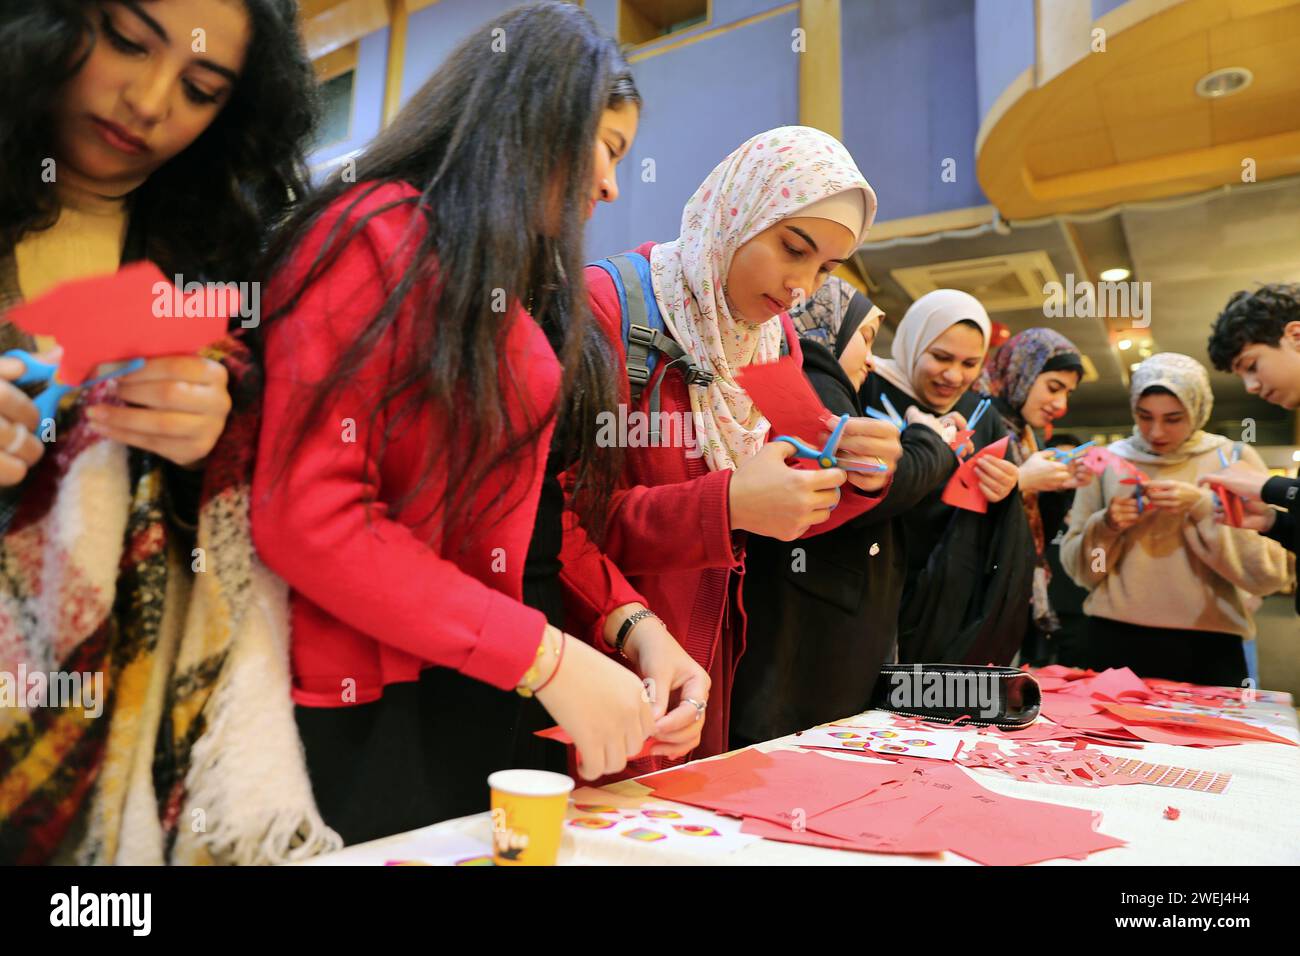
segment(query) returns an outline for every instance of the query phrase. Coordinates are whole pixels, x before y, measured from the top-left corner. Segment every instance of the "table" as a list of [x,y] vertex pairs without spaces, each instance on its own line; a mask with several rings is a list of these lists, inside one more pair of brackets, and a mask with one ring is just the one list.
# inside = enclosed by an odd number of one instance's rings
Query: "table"
[[[1085,861],[1055,860],[1038,865],[1083,866],[1225,864],[1266,865],[1300,865],[1300,748],[1262,742],[1212,748],[1198,748],[1146,743],[1141,750],[1098,746],[1096,750],[1122,758],[1138,756],[1147,761],[1232,773],[1231,783],[1223,794],[1199,793],[1147,785],[1086,788],[1016,781],[998,771],[962,769],[985,787],[1000,794],[1103,812],[1101,831],[1128,841],[1128,846],[1093,853]],[[559,865],[977,865],[951,852],[938,857],[841,851],[762,840],[723,857],[665,849],[652,844],[614,845],[600,835],[565,827]],[[388,860],[416,858],[431,842],[454,836],[468,837],[490,848],[492,823],[486,812],[346,848],[308,861],[303,865],[384,865]],[[1300,725],[1289,694],[1278,703],[1254,702],[1250,710],[1279,720],[1273,731],[1300,743]],[[604,788],[610,793],[631,799],[649,795],[649,789],[633,779]],[[892,727],[891,715],[872,710],[853,719],[868,726]],[[794,734],[759,745],[759,750],[796,749]],[[1179,820],[1167,820],[1163,812],[1169,805],[1179,808]],[[967,733],[967,747],[984,738],[972,730]],[[863,760],[860,756],[835,754],[828,759]],[[690,808],[693,816],[708,812]]]

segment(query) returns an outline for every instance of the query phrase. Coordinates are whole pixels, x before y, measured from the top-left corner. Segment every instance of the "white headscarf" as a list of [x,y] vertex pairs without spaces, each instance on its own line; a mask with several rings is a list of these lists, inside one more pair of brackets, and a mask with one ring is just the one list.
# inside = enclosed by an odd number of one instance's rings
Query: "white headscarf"
[[1147,358],[1133,371],[1130,384],[1130,406],[1136,419],[1137,405],[1144,391],[1154,386],[1163,387],[1172,393],[1185,408],[1192,426],[1192,431],[1180,446],[1164,454],[1157,453],[1142,435],[1139,427],[1135,424],[1132,436],[1110,445],[1111,450],[1128,460],[1141,463],[1175,465],[1218,447],[1229,447],[1233,444],[1228,438],[1203,431],[1210,418],[1213,406],[1213,395],[1206,368],[1192,357],[1177,353],[1158,353]]
[[[710,470],[733,469],[761,448],[770,425],[735,380],[735,371],[749,364],[778,360],[782,327],[778,316],[754,325],[731,315],[722,290],[734,256],[739,247],[783,219],[811,214],[841,222],[861,218],[848,226],[860,244],[874,217],[877,198],[843,145],[824,131],[795,126],[774,129],[750,138],[718,165],[697,190],[683,211],[679,238],[653,247],[650,259],[655,296],[670,336],[689,354],[692,363],[715,373],[711,385],[689,387],[697,439]],[[822,201],[852,191],[861,194],[823,205]]]
[[[912,385],[916,369],[927,348],[954,325],[966,320],[972,321],[980,328],[986,352],[991,338],[991,322],[985,309],[975,297],[959,290],[941,289],[924,294],[908,308],[895,333],[892,345],[892,358],[875,360],[874,371],[915,401],[925,404]],[[948,412],[961,396],[960,392],[947,408],[931,409],[936,412]]]

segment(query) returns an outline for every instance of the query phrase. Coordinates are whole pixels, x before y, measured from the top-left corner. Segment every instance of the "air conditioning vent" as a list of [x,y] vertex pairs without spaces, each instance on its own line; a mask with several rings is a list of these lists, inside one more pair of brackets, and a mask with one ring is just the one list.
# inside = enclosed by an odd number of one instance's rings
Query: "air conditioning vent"
[[914,300],[935,289],[950,288],[965,291],[979,299],[989,313],[1041,308],[1045,298],[1043,288],[1047,283],[1060,281],[1048,254],[1042,250],[1001,256],[956,261],[895,269],[890,274]]

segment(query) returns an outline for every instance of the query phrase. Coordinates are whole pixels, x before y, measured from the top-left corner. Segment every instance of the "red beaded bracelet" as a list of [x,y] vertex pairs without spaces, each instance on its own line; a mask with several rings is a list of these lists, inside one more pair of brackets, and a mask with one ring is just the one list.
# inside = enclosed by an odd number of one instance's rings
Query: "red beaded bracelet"
[[567,644],[566,636],[561,632],[561,646],[558,653],[556,665],[551,674],[542,684],[533,691],[534,697],[553,681],[561,666],[565,648]]

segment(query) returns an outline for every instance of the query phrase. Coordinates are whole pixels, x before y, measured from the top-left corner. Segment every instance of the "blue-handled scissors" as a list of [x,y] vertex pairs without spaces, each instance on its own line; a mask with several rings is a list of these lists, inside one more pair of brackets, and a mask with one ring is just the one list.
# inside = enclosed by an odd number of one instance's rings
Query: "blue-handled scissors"
[[838,467],[846,471],[866,473],[880,473],[889,471],[886,465],[874,465],[848,460],[838,460],[835,455],[844,427],[851,416],[848,413],[841,415],[824,448],[820,450],[813,448],[797,438],[789,436],[778,436],[772,440],[786,442],[794,446],[796,450],[794,457],[816,461],[822,469]]
[[57,380],[58,365],[39,360],[29,352],[21,349],[13,349],[3,353],[4,357],[15,358],[24,364],[24,373],[13,382],[17,385],[31,385],[47,383],[46,387],[33,400],[42,421],[54,418],[62,398],[69,392],[136,371],[144,366],[144,358],[137,358],[116,369],[77,385],[70,385]]

